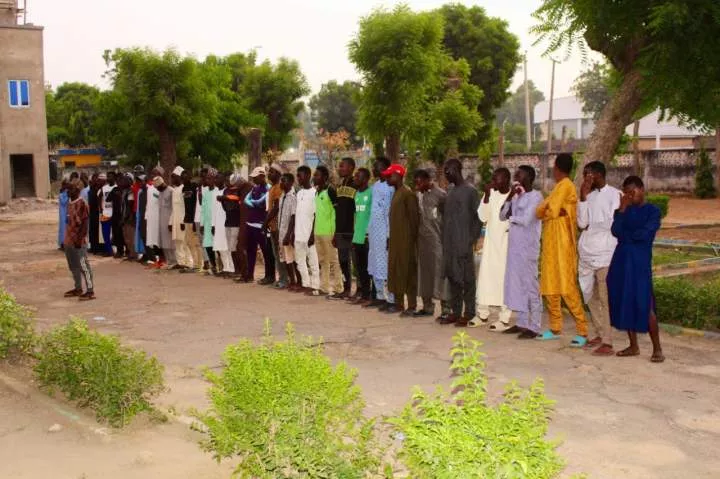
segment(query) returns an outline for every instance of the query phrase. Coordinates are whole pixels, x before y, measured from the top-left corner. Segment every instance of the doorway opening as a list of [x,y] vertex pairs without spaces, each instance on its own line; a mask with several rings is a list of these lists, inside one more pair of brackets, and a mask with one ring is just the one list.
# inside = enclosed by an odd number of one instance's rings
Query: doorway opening
[[35,197],[35,191],[33,165],[33,154],[11,154],[10,157],[12,184],[12,198],[31,197]]

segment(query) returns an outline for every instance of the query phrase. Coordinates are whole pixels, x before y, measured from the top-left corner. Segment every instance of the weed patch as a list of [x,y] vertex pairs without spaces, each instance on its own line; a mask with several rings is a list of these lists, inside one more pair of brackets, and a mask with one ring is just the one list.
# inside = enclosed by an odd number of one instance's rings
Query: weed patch
[[211,385],[209,392],[212,408],[206,412],[195,414],[206,430],[208,437],[201,445],[218,459],[239,456],[240,461],[235,474],[243,478],[365,478],[365,471],[378,468],[379,459],[374,440],[374,423],[362,416],[364,404],[359,387],[355,385],[356,371],[341,362],[334,366],[320,347],[312,346],[309,338],[296,340],[292,326],[288,325],[285,341],[274,341],[267,325],[264,339],[257,345],[247,340],[228,347],[223,354],[224,370],[219,375],[209,371],[206,376]]
[[31,352],[36,341],[35,333],[32,323],[32,316],[29,310],[22,305],[18,304],[14,296],[0,287],[0,360],[10,357],[17,356]]
[[563,462],[556,452],[557,444],[545,439],[552,402],[546,398],[542,381],[538,380],[526,391],[513,383],[507,387],[503,401],[495,406],[488,404],[486,395],[487,379],[479,343],[462,332],[454,337],[451,369],[455,376],[450,393],[439,388],[434,394],[427,394],[418,389],[414,393],[411,401],[399,416],[390,421],[404,437],[400,457],[410,470],[410,477],[431,479],[480,478],[532,478],[543,479],[555,477],[562,470]]
[[163,391],[163,366],[153,357],[148,357],[146,353],[121,345],[118,338],[89,330],[87,324],[83,320],[73,319],[66,325],[52,330],[42,337],[35,373],[40,384],[52,394],[56,389],[62,392],[71,400],[77,402],[80,407],[89,407],[95,412],[98,419],[116,427],[121,427],[129,423],[136,414],[143,412],[155,412],[150,400]]

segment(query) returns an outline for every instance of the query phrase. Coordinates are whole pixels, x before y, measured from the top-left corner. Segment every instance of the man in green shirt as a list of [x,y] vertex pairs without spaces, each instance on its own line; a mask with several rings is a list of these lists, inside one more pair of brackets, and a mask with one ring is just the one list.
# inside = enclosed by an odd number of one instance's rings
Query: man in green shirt
[[355,172],[354,181],[357,191],[355,195],[355,206],[354,233],[352,238],[354,257],[354,261],[358,276],[358,281],[356,299],[352,302],[355,304],[368,305],[371,301],[371,280],[368,270],[368,262],[369,246],[367,232],[370,218],[372,199],[372,191],[368,186],[370,178],[370,171],[365,168],[360,168]]
[[315,240],[320,265],[321,279],[321,292],[331,297],[335,293],[343,293],[343,285],[339,262],[338,252],[335,245],[336,216],[335,209],[337,202],[337,196],[333,187],[329,185],[329,170],[323,164],[316,168],[313,179],[316,188],[315,205],[316,209],[314,230]]

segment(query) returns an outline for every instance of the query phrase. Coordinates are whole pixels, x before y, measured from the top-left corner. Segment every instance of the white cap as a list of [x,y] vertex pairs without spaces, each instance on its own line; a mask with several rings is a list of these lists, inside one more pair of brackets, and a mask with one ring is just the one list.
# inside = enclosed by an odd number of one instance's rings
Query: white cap
[[259,166],[255,168],[254,168],[251,174],[250,175],[251,178],[255,178],[259,176],[267,174],[264,168],[265,167]]
[[176,166],[172,173],[174,175],[181,176],[184,171],[184,169],[180,166]]

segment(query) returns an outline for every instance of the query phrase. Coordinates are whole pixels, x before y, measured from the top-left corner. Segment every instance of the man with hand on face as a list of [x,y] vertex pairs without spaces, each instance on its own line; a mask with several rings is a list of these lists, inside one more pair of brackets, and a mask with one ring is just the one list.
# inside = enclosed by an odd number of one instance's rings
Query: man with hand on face
[[518,339],[535,339],[540,333],[542,326],[542,301],[540,294],[538,276],[538,262],[542,224],[536,216],[536,210],[543,200],[542,193],[533,189],[536,174],[533,166],[523,165],[516,170],[510,193],[503,206],[500,215],[501,219],[509,222],[507,261],[504,280],[504,301],[508,308],[517,313],[516,325],[505,331],[504,334],[518,334]]
[[352,242],[354,255],[353,260],[357,270],[358,278],[357,291],[354,299],[350,300],[354,304],[368,305],[371,301],[371,277],[368,271],[368,257],[369,251],[368,236],[367,232],[371,214],[372,196],[372,191],[369,187],[370,171],[365,168],[360,168],[355,172],[354,179],[354,183],[357,189],[354,200],[355,210]]
[[168,230],[171,234],[172,239],[174,244],[177,263],[172,269],[187,269],[192,261],[185,239],[186,237],[185,212],[185,203],[183,193],[182,177],[184,170],[181,166],[177,166],[173,171],[171,175],[172,193],[172,212],[168,224]]
[[596,348],[593,354],[599,356],[610,356],[614,355],[608,303],[608,296],[606,280],[611,260],[618,241],[612,234],[611,230],[615,212],[620,206],[621,192],[606,183],[606,168],[602,162],[594,161],[586,165],[583,172],[584,180],[580,190],[580,201],[578,205],[578,226],[582,231],[578,245],[579,257],[579,283],[584,299],[590,311],[591,322],[595,331],[593,339],[588,342],[587,347]]
[[665,359],[660,342],[653,289],[652,274],[652,248],[655,236],[661,225],[661,213],[657,207],[645,202],[645,191],[643,181],[638,176],[630,176],[623,182],[623,196],[619,207],[614,216],[612,232],[618,241],[609,269],[607,280],[610,315],[612,326],[620,330],[627,331],[630,342],[629,347],[617,353],[618,357],[630,357],[639,355],[638,333],[649,333],[653,345],[652,362],[661,364]]
[[[418,201],[416,195],[403,183],[406,172],[404,167],[398,164],[394,164],[382,173],[387,179],[388,183],[396,189],[391,203],[390,214],[388,284],[388,288],[395,297],[395,305],[391,305],[385,312],[389,314],[401,312],[403,316],[414,316],[417,309],[417,250],[419,219]],[[407,310],[403,306],[407,295]]]
[[[478,211],[478,217],[486,226],[486,232],[484,240],[477,287],[478,318],[484,323],[489,319],[491,306],[500,308],[499,320],[490,326],[491,331],[502,332],[510,328],[509,324],[512,312],[504,303],[504,282],[507,257],[509,222],[500,218],[500,212],[510,193],[510,171],[506,168],[499,168],[493,173],[491,182],[486,186]],[[467,326],[474,327],[481,325],[474,317]]]
[[574,162],[571,154],[559,154],[556,158],[553,170],[556,184],[549,196],[537,208],[536,215],[543,223],[542,249],[540,281],[542,294],[547,302],[550,321],[549,329],[543,332],[537,339],[543,341],[560,339],[563,327],[562,301],[564,302],[576,321],[576,335],[569,346],[578,348],[584,347],[587,342],[587,327],[581,295],[577,284],[578,260],[576,239],[577,235],[577,194],[574,184],[569,178]]

